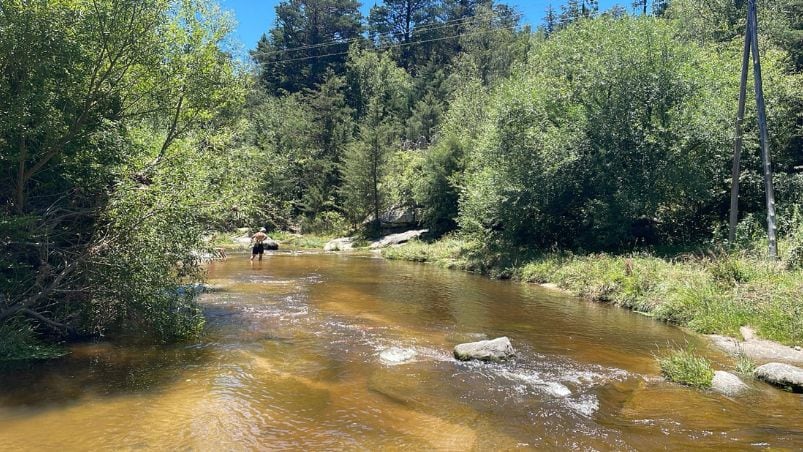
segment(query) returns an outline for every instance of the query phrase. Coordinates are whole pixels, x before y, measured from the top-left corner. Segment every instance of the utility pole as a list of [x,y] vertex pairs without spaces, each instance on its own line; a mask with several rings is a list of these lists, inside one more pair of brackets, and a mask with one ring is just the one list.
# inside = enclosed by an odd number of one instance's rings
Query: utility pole
[[744,100],[746,96],[746,84],[749,53],[752,53],[753,61],[754,85],[759,129],[763,171],[765,184],[767,215],[768,239],[768,251],[771,259],[777,259],[776,216],[771,164],[769,149],[769,140],[766,119],[766,107],[763,91],[760,58],[758,44],[756,0],[748,0],[748,12],[743,60],[740,96],[736,124],[736,135],[734,145],[733,182],[731,197],[731,208],[729,237],[732,244],[735,237],[735,230],[738,213],[738,182],[740,170],[739,166],[742,146],[741,127],[744,115]]
[[748,20],[745,32],[745,36],[741,74],[739,98],[737,116],[735,126],[734,154],[733,158],[732,175],[732,185],[730,209],[729,234],[729,244],[734,245],[736,237],[736,229],[738,221],[738,203],[739,195],[740,163],[742,147],[742,126],[744,119],[746,95],[746,88],[752,38],[750,21]]

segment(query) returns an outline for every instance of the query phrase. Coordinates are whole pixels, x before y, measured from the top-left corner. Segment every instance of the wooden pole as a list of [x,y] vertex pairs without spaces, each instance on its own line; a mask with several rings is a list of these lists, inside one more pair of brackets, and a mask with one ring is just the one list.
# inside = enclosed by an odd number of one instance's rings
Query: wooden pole
[[729,237],[729,243],[731,247],[735,243],[738,218],[739,185],[740,173],[740,163],[742,147],[742,126],[745,112],[746,88],[752,38],[750,23],[751,22],[748,18],[745,34],[738,106],[737,115],[735,126],[735,133],[732,175],[732,186],[730,208]]
[[753,59],[754,82],[762,158],[766,194],[769,252],[770,258],[777,259],[776,219],[774,193],[772,181],[772,172],[769,152],[768,133],[766,118],[766,108],[762,85],[761,69],[758,42],[757,25],[756,0],[749,0],[749,26],[752,36],[751,43]]

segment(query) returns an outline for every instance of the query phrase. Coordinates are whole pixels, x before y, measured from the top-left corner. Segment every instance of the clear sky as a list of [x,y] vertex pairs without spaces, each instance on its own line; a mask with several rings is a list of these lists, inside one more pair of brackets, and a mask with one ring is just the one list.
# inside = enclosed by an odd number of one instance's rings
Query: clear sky
[[[245,50],[253,49],[260,36],[268,30],[273,24],[275,15],[274,8],[281,0],[218,0],[224,8],[234,12],[238,25],[236,37],[242,44]],[[540,24],[547,6],[551,3],[557,11],[564,0],[502,0],[501,2],[514,6],[523,14],[523,23],[536,26]],[[607,9],[617,3],[627,6],[631,4],[633,0],[599,0],[600,9]],[[375,3],[381,3],[381,0],[362,0],[362,10],[365,15]]]

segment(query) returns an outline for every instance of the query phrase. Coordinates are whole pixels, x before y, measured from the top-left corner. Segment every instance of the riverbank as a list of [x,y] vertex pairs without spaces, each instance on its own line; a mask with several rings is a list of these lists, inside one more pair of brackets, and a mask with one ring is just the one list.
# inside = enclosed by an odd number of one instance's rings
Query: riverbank
[[772,263],[747,253],[739,253],[661,257],[643,253],[616,255],[604,254],[576,255],[564,253],[518,256],[503,251],[489,252],[476,243],[455,238],[448,238],[432,243],[415,242],[402,246],[383,250],[383,257],[393,259],[432,263],[444,267],[480,273],[495,278],[509,278],[531,283],[548,284],[585,299],[612,303],[667,322],[687,327],[697,332],[741,338],[740,327],[752,327],[760,337],[791,346],[803,346],[803,270],[787,270],[780,264]]
[[[283,250],[322,250],[325,244],[335,236],[329,236],[309,234],[299,234],[283,231],[275,231],[268,234],[272,240],[277,241]],[[250,234],[252,233],[249,228],[241,228],[233,231],[216,232],[208,236],[207,241],[212,248],[221,248],[227,250],[239,250],[248,249],[250,244]]]

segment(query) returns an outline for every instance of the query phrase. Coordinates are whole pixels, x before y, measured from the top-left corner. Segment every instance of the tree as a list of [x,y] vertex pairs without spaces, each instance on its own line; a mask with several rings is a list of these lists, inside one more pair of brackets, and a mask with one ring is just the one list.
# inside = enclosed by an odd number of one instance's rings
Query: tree
[[350,98],[354,101],[355,115],[359,123],[359,131],[357,139],[348,147],[341,166],[343,184],[340,191],[344,199],[344,203],[354,224],[360,223],[368,214],[373,214],[374,228],[378,227],[379,213],[382,207],[383,195],[381,186],[386,160],[391,144],[400,138],[402,122],[407,108],[407,100],[410,88],[410,79],[407,73],[395,64],[387,52],[379,54],[366,50],[361,50],[355,46],[350,53],[347,76],[350,84]]
[[393,126],[390,122],[377,96],[370,100],[365,120],[360,128],[359,139],[348,147],[342,166],[343,182],[342,190],[348,210],[355,225],[371,214],[371,228],[372,232],[378,232],[380,224],[380,211],[382,207],[383,197],[382,188],[379,183],[383,178],[389,150],[394,137]]
[[343,73],[347,53],[350,43],[360,39],[362,28],[359,4],[356,0],[285,0],[276,5],[276,19],[275,26],[261,38],[251,55],[260,67],[262,81],[273,94],[284,92],[298,92],[304,89],[313,89],[324,81],[328,68],[339,74]]
[[[0,162],[14,162],[0,171],[0,241],[3,245],[0,257],[0,329],[15,328],[53,338],[99,332],[113,324],[134,323],[170,338],[197,331],[201,319],[189,300],[172,291],[182,278],[198,272],[190,251],[199,246],[200,231],[195,227],[228,209],[209,207],[210,199],[191,195],[189,187],[227,186],[227,175],[194,164],[205,151],[215,148],[204,160],[217,163],[228,155],[212,144],[224,141],[219,132],[232,122],[244,94],[245,80],[222,41],[231,29],[228,17],[212,4],[201,0],[23,2],[3,0],[0,4],[0,95],[0,129]],[[138,284],[121,284],[121,277],[136,279]],[[218,192],[221,204],[232,199]],[[162,328],[171,323],[178,329]]]
[[422,99],[417,102],[408,121],[407,138],[412,141],[414,147],[425,147],[431,144],[435,136],[436,129],[440,122],[443,112],[443,108],[441,102],[436,99],[431,93],[427,93]]
[[414,64],[412,56],[415,50],[410,45],[414,38],[414,32],[417,27],[424,25],[433,25],[436,21],[435,0],[386,0],[380,5],[372,6],[369,16],[369,33],[375,44],[381,46],[396,45],[400,46],[398,61],[401,66],[408,69]]
[[641,10],[642,14],[643,15],[647,15],[648,10],[649,0],[634,0],[632,4],[633,8],[637,10]]
[[476,11],[478,15],[472,32],[461,37],[459,42],[463,52],[455,59],[455,76],[468,71],[481,80],[487,87],[508,76],[517,62],[525,61],[530,40],[530,31],[527,27],[521,31],[517,31],[518,17],[512,10],[505,8],[497,10],[491,10],[484,7],[478,7]]
[[[677,37],[675,23],[633,18],[585,20],[556,34],[533,49],[532,64],[497,89],[489,101],[489,116],[478,127],[481,136],[466,145],[465,170],[461,183],[459,223],[463,230],[513,246],[564,246],[588,249],[616,249],[637,243],[643,224],[652,224],[659,237],[687,242],[704,238],[725,215],[730,141],[730,125],[735,105],[727,93],[736,91],[738,72],[729,70],[739,59],[686,43]],[[775,73],[777,83],[765,92],[775,92],[777,105],[787,104],[785,84],[794,80],[783,76],[778,63],[767,60],[764,69]],[[776,121],[777,131],[793,129],[789,120]],[[447,121],[442,140],[456,140]]]
[[546,35],[548,36],[555,32],[558,26],[558,18],[556,13],[550,2],[547,8],[544,19],[544,23],[543,27]]

